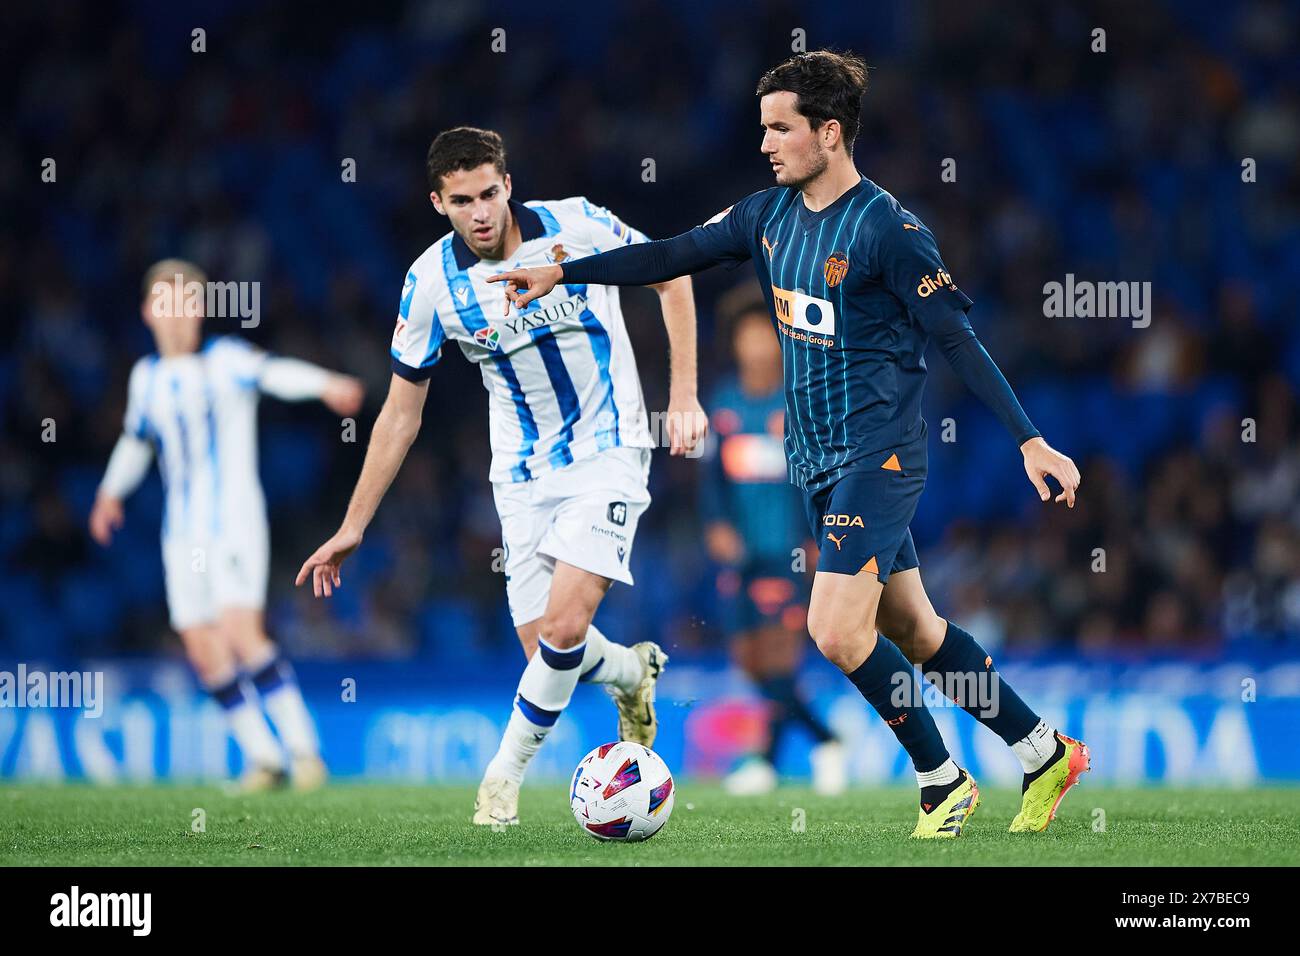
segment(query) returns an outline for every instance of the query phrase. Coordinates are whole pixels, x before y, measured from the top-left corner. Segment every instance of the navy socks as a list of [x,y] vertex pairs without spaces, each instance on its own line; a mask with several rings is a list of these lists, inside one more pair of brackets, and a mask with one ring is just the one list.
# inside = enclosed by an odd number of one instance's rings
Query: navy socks
[[1039,718],[1001,677],[992,663],[992,659],[967,631],[949,621],[945,637],[940,649],[920,667],[926,678],[977,720],[1011,745],[1025,738],[1039,722]]
[[867,660],[848,676],[866,699],[887,723],[911,758],[917,772],[926,772],[937,768],[949,759],[949,754],[931,715],[923,704],[921,691],[917,683],[912,665],[895,645],[882,635],[878,635],[876,646]]

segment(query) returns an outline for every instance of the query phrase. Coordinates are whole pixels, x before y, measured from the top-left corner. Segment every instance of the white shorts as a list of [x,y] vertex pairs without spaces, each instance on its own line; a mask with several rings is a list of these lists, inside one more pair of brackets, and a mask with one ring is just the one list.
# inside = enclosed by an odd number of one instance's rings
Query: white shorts
[[543,616],[556,560],[615,581],[632,584],[629,563],[638,520],[651,501],[647,485],[651,453],[645,448],[615,447],[525,482],[493,484],[494,496],[502,527],[507,597],[514,625],[520,626]]
[[215,622],[225,608],[263,609],[267,586],[269,548],[266,526],[257,527],[243,528],[214,540],[178,536],[163,540],[163,557],[167,601],[172,627],[178,630]]

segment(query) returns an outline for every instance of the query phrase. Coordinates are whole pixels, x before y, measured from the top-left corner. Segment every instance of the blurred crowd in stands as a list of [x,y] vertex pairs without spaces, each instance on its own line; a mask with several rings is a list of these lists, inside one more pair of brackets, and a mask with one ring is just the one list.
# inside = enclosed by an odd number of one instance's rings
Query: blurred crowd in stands
[[[572,5],[373,2],[341,19],[301,5],[203,4],[189,10],[152,0],[92,5],[55,2],[6,11],[0,70],[10,113],[0,125],[0,519],[0,658],[171,650],[157,541],[162,497],[156,475],[129,503],[127,529],[108,552],[89,542],[85,518],[121,421],[129,366],[153,345],[139,318],[139,280],[147,264],[171,254],[197,259],[215,279],[262,282],[262,323],[211,322],[265,347],[363,376],[370,390],[354,444],[321,408],[263,402],[261,452],[273,537],[269,627],[292,656],[487,658],[515,644],[494,562],[501,541],[487,476],[486,402],[476,371],[451,350],[433,376],[424,430],[332,603],[291,587],[300,562],[337,527],[388,379],[388,343],[406,266],[448,228],[428,202],[423,155],[437,130],[462,123],[496,128],[505,136],[517,199],[585,195],[655,237],[678,234],[767,183],[753,85],[804,30],[808,45],[855,48],[875,67],[855,155],[859,168],[932,226],[954,280],[976,301],[970,319],[1048,441],[1079,461],[1084,477],[1076,509],[1042,506],[1024,477],[1013,441],[932,353],[926,405],[933,464],[914,530],[934,604],[992,647],[1038,651],[1222,653],[1228,646],[1287,645],[1300,638],[1300,338],[1293,285],[1300,272],[1300,20],[1295,4],[1265,1],[997,5],[996,11],[957,0],[801,7],[773,0],[736,8],[713,0]],[[684,653],[722,647],[713,567],[702,545],[698,462],[659,451],[652,469],[653,502],[634,550],[635,588],[616,586],[600,615],[608,633],[628,641],[653,636]],[[1121,318],[1046,318],[1043,285],[1070,275],[1098,281],[1150,281],[1155,304],[1147,328]],[[653,293],[629,289],[623,296],[650,409],[667,404],[665,339]],[[751,274],[745,268],[698,277],[703,395],[727,374],[714,303]]]

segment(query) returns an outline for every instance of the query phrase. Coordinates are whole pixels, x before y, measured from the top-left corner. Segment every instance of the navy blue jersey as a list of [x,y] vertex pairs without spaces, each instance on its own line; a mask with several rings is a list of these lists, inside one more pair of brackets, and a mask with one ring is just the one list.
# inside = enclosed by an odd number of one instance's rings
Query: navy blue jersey
[[721,384],[708,401],[711,430],[716,437],[707,459],[701,500],[704,522],[722,520],[735,527],[746,544],[748,561],[790,566],[793,550],[806,539],[802,499],[788,482],[787,457],[784,450],[785,420],[784,400],[780,389],[766,395],[750,395],[732,378]]
[[883,189],[865,178],[819,213],[809,211],[795,187],[775,187],[748,196],[690,234],[701,251],[715,261],[754,261],[779,336],[785,364],[786,448],[792,480],[809,491],[824,487],[877,452],[923,441],[927,430],[919,408],[927,370],[923,355],[930,335],[970,326],[965,314],[973,302],[957,288],[943,263],[930,230]]
[[924,475],[926,427],[919,410],[927,370],[923,355],[929,339],[934,338],[959,378],[995,412],[1019,445],[1038,435],[1003,375],[976,337],[966,316],[972,301],[956,287],[942,260],[930,230],[877,185],[864,178],[821,212],[810,212],[796,187],[775,187],[750,195],[701,226],[671,239],[620,248],[562,264],[563,282],[618,285],[657,283],[723,263],[754,261],[783,351],[786,413],[785,446],[792,480],[810,494],[832,486],[843,474],[892,460],[914,475]]

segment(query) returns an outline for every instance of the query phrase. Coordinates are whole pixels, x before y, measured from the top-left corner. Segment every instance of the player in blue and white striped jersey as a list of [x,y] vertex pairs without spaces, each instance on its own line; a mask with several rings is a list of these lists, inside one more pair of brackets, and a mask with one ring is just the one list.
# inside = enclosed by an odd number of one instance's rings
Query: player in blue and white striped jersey
[[257,465],[257,402],[263,393],[291,402],[317,398],[340,415],[356,414],[364,394],[359,381],[299,360],[269,354],[234,336],[201,337],[206,276],[194,265],[181,260],[162,260],[146,272],[142,316],[154,336],[157,352],[138,360],[130,374],[124,428],[112,454],[90,517],[91,535],[106,548],[124,517],[123,501],[140,485],[156,455],[165,488],[162,547],[169,615],[200,680],[222,707],[245,762],[244,789],[260,791],[287,782],[283,756],[258,703],[239,675],[242,669],[250,678],[290,755],[293,785],[307,790],[321,784],[325,775],[314,727],[290,667],[265,633],[263,616],[268,568],[269,535]]
[[[489,764],[479,790],[474,823],[516,824],[518,789],[529,761],[565,708],[579,679],[606,684],[619,709],[619,737],[651,745],[657,727],[653,707],[656,681],[667,657],[650,641],[630,648],[608,641],[591,621],[611,582],[633,583],[628,564],[638,521],[650,501],[647,484],[652,439],[634,357],[615,286],[563,285],[528,309],[507,316],[504,290],[485,281],[503,268],[554,263],[648,240],[610,212],[581,198],[523,203],[513,200],[501,137],[492,131],[462,127],[442,132],[430,147],[428,162],[432,204],[452,221],[452,231],[428,247],[407,272],[391,347],[393,376],[351,504],[339,532],[304,563],[297,583],[312,577],[315,594],[328,596],[340,582],[339,565],[356,547],[419,429],[429,375],[451,341],[479,368],[488,394],[492,459],[489,475],[502,525],[508,603],[519,638],[529,658],[499,751]],[[673,454],[686,454],[701,440],[708,425],[696,398],[695,318],[689,278],[657,284],[669,338],[672,376],[667,423]]]

